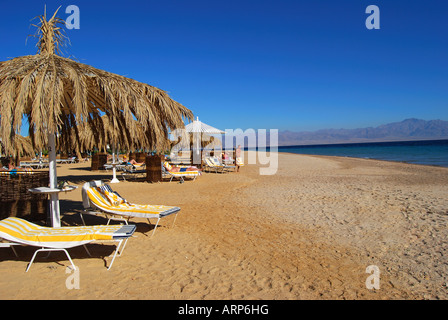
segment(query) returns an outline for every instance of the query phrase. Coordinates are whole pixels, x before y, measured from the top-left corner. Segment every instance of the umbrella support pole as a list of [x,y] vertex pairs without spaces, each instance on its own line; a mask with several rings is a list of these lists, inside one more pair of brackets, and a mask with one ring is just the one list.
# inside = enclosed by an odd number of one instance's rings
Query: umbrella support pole
[[116,164],[118,164],[118,161],[117,163],[115,156],[116,158],[116,148],[114,148],[113,155],[112,154],[113,171],[113,179],[109,182],[112,183],[119,183],[119,181],[116,176]]
[[113,179],[109,182],[112,183],[119,183],[119,181],[116,176],[116,168],[114,164],[113,169]]
[[[56,160],[55,133],[50,133],[49,136],[49,184],[50,188],[55,189],[57,188],[57,183]],[[61,227],[60,218],[60,213],[59,200],[58,193],[52,193],[50,196],[50,215],[52,227]]]

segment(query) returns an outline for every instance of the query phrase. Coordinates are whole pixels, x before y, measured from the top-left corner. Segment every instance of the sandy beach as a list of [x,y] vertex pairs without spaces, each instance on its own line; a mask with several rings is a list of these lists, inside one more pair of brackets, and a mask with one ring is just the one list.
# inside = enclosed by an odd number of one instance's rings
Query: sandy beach
[[[75,264],[79,269],[79,289],[68,289],[66,285],[68,261],[62,253],[54,253],[47,259],[42,254],[26,274],[25,269],[35,249],[31,247],[17,247],[18,259],[8,247],[0,249],[0,299],[9,299],[278,299],[448,299],[448,199],[447,194],[448,168],[431,167],[362,159],[284,154],[279,154],[279,168],[277,174],[269,176],[259,175],[259,165],[247,165],[238,173],[219,174],[205,173],[195,181],[154,183],[121,181],[111,186],[130,202],[180,206],[181,210],[173,228],[171,216],[162,221],[154,237],[150,237],[152,231],[144,219],[133,219],[138,229],[121,256],[117,257],[111,270],[106,269],[114,246],[110,244],[90,244],[91,258],[82,247],[69,249]],[[78,190],[60,194],[63,225],[81,225],[78,212],[82,209],[81,186],[87,180],[112,178],[112,172],[91,172],[87,163],[57,165],[59,178],[79,186]],[[379,267],[379,289],[368,289],[366,268],[372,265]],[[105,224],[106,220],[99,217],[87,216],[87,224]]]

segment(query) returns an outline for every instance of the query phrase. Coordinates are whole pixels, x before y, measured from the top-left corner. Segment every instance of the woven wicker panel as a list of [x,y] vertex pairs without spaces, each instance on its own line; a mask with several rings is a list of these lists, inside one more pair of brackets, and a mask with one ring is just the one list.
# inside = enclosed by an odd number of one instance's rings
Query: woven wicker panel
[[49,171],[40,172],[42,171],[22,172],[20,171],[15,173],[7,172],[1,172],[0,177],[0,201],[27,200],[33,200],[42,199],[42,195],[38,195],[30,193],[28,189],[37,187],[48,186],[49,182]]
[[107,154],[96,154],[92,156],[91,169],[92,171],[103,170],[104,170],[104,164],[108,163],[107,162]]
[[1,172],[0,177],[0,217],[5,218],[11,216],[25,217],[30,216],[33,218],[46,213],[48,201],[47,200],[47,195],[43,194],[34,194],[29,192],[28,189],[37,187],[48,186],[49,182],[49,171],[41,172],[42,171],[22,172],[20,171],[16,173]]
[[146,181],[151,182],[157,182],[162,181],[162,162],[165,156],[161,155],[155,155],[153,156],[147,156],[146,159]]

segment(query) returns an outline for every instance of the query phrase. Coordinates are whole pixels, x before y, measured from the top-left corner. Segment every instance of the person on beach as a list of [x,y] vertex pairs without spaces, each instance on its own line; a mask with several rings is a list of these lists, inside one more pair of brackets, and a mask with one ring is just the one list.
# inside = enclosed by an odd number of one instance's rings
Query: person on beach
[[241,154],[241,145],[238,145],[237,149],[235,151],[235,164],[237,167],[237,172],[239,172],[240,167],[240,163],[242,163]]
[[172,166],[170,170],[168,171],[175,172],[192,171],[203,171],[195,166],[185,167],[187,168],[183,167]]
[[127,162],[127,164],[137,166],[142,166],[145,162],[138,163],[135,159],[131,159],[131,160]]
[[195,166],[183,167],[179,167],[175,165],[171,165],[168,161],[165,161],[164,164],[163,164],[166,169],[171,172],[177,172],[194,171],[198,171],[200,174],[202,171],[203,170]]
[[3,167],[0,167],[0,171],[5,172],[9,172],[13,174],[17,173],[19,171],[33,171],[33,169],[31,168],[23,168],[19,166],[17,167],[9,160],[7,160]]
[[222,152],[221,156],[222,158],[222,162],[225,163],[229,160],[229,156],[227,152]]

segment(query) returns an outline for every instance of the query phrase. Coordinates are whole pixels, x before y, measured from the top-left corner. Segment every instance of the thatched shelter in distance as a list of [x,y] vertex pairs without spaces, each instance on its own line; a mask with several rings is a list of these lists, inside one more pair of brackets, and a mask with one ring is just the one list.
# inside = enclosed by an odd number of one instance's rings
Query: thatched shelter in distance
[[[74,139],[80,143],[83,141],[81,133],[86,126],[98,137],[107,137],[107,139],[97,139],[97,146],[100,150],[106,144],[119,145],[125,148],[131,148],[136,134],[143,132],[149,148],[155,148],[160,140],[167,140],[169,130],[184,127],[184,120],[193,118],[192,112],[181,104],[171,99],[166,92],[147,84],[67,59],[58,55],[65,38],[63,33],[64,21],[56,16],[57,12],[48,20],[45,14],[39,17],[38,32],[37,55],[19,57],[0,63],[0,135],[7,153],[14,153],[14,137],[20,132],[23,115],[27,118],[29,125],[29,134],[35,149],[48,148],[50,157],[50,188],[57,187],[55,143],[56,136],[67,144]],[[51,202],[52,222],[54,227],[60,225],[59,216],[59,205],[57,194],[52,194]],[[104,122],[103,114],[107,115],[107,123]]]
[[[3,156],[7,157],[12,156],[12,160],[14,161],[17,166],[19,163],[20,156],[33,156],[35,155],[35,151],[32,144],[31,140],[29,137],[25,137],[21,135],[16,135],[13,142],[12,141],[14,152],[14,154],[6,154]],[[2,139],[0,137],[0,157],[2,157],[3,151],[4,150],[3,143]]]

